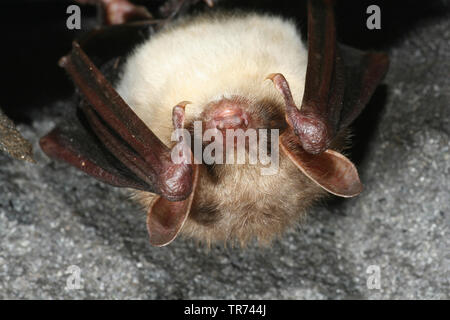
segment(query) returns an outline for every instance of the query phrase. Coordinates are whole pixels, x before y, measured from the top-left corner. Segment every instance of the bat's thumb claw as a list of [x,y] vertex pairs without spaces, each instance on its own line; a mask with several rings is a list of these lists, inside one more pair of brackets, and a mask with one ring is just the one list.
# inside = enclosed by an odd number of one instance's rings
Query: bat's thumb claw
[[191,102],[189,101],[183,101],[179,103],[173,108],[172,115],[172,117],[173,125],[175,129],[183,128],[184,127],[185,113],[185,108],[187,104],[191,104]]
[[272,73],[267,76],[266,77],[264,80],[269,80],[274,81],[275,78],[279,76],[283,76],[279,73]]
[[188,104],[192,104],[192,102],[188,101],[183,101],[179,103],[174,107],[180,107],[184,109],[185,109],[186,105]]

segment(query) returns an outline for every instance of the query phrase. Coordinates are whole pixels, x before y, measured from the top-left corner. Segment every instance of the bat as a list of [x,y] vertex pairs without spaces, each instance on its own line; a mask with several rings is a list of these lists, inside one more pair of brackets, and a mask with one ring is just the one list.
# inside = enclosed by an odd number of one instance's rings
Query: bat
[[[154,22],[150,19],[119,24],[95,30],[73,44],[72,51],[60,61],[77,87],[79,99],[76,108],[76,116],[58,126],[40,140],[41,149],[52,158],[65,161],[95,178],[113,186],[130,188],[138,201],[147,208],[147,226],[151,245],[166,246],[180,234],[207,243],[235,243],[243,246],[255,240],[264,246],[297,223],[315,201],[329,193],[343,197],[354,197],[363,190],[355,165],[343,154],[348,138],[348,127],[361,112],[388,69],[388,58],[385,53],[360,51],[337,42],[333,2],[326,0],[308,2],[307,49],[293,24],[284,18],[253,13],[243,14],[213,14],[174,20],[152,33]],[[229,132],[257,132],[256,142],[266,154],[276,155],[277,169],[276,174],[264,175],[260,172],[267,164],[201,162],[196,149],[199,145],[201,158],[214,139],[217,154],[222,148],[237,150],[237,138],[219,142],[216,138]],[[174,129],[192,133],[199,128],[213,131],[215,138],[195,135],[173,140]],[[271,140],[260,131],[280,132],[277,140]],[[249,139],[244,145],[247,157],[253,149]]]

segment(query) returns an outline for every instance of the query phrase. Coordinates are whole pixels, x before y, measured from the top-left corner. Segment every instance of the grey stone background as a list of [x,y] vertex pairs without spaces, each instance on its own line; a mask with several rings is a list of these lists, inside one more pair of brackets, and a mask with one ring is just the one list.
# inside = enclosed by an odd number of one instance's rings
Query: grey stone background
[[[19,131],[33,143],[36,164],[23,163],[0,154],[0,299],[157,299],[176,298],[261,299],[450,299],[449,274],[450,152],[449,148],[450,120],[450,20],[447,12],[436,16],[418,21],[387,47],[391,60],[390,72],[362,116],[355,124],[355,146],[353,154],[366,189],[359,197],[347,200],[332,199],[315,208],[302,226],[289,232],[269,249],[251,246],[245,250],[231,248],[215,247],[208,251],[190,240],[179,238],[168,247],[155,248],[148,245],[144,211],[129,201],[127,191],[106,186],[64,164],[51,161],[41,152],[37,144],[38,138],[55,126],[67,104],[66,100],[50,102],[33,116],[32,120],[18,124]],[[74,264],[81,269],[82,289],[66,290],[67,268]],[[378,264],[381,272],[381,290],[370,290],[367,286],[367,267]]]

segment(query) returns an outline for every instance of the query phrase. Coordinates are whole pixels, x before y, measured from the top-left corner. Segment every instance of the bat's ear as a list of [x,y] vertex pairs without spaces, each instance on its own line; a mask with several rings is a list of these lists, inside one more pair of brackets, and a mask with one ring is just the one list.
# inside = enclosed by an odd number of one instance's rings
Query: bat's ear
[[199,165],[193,165],[193,186],[192,191],[188,198],[182,201],[170,201],[160,196],[155,196],[155,197],[151,204],[147,214],[147,228],[151,244],[155,246],[164,246],[170,244],[177,236],[184,224],[190,212],[196,189],[199,172]]
[[322,153],[316,155],[308,153],[302,148],[299,140],[292,130],[288,130],[280,136],[280,145],[282,150],[305,175],[317,184],[327,191],[338,196],[345,197],[352,197],[357,195],[362,192],[363,187],[360,181],[358,173],[353,163],[343,155],[335,151],[329,149]]

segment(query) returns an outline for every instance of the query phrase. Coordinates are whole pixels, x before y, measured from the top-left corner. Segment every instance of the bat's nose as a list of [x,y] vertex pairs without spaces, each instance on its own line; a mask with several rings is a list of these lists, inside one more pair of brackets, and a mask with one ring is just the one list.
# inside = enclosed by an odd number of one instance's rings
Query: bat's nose
[[248,126],[248,120],[245,113],[240,109],[226,109],[222,111],[224,112],[220,112],[215,115],[212,120],[212,125],[221,130],[226,129],[231,129],[244,128]]
[[218,101],[212,102],[204,113],[205,129],[218,129],[225,132],[228,129],[241,129],[246,130],[249,126],[250,116],[246,110],[248,106],[244,99],[235,98],[229,99],[225,98]]

